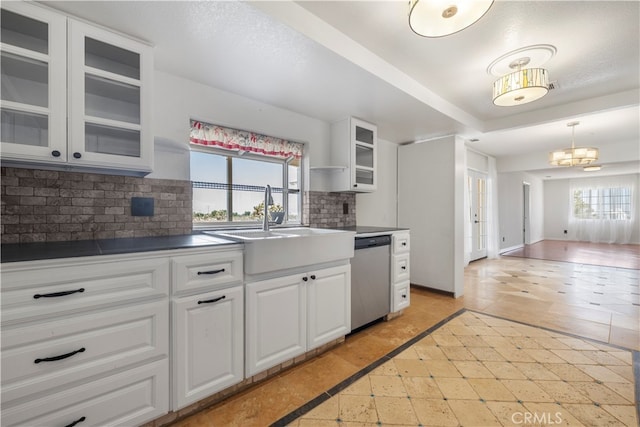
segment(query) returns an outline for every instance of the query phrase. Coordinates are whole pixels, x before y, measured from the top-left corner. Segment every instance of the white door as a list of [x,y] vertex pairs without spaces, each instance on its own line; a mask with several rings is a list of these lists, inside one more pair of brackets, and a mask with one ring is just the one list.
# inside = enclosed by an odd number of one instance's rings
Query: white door
[[246,376],[249,377],[306,352],[306,306],[306,282],[302,279],[308,274],[299,274],[261,281],[246,284]]
[[473,170],[469,170],[467,183],[468,187],[469,201],[469,208],[468,221],[470,221],[471,237],[471,244],[470,261],[476,260],[487,256],[487,175]]
[[172,409],[177,410],[243,380],[243,357],[244,347],[243,334],[244,330],[243,291],[241,286],[187,297],[178,298],[173,301],[173,311],[175,318],[174,333],[173,404]]
[[347,334],[351,331],[351,304],[350,264],[309,273],[308,288],[308,351]]

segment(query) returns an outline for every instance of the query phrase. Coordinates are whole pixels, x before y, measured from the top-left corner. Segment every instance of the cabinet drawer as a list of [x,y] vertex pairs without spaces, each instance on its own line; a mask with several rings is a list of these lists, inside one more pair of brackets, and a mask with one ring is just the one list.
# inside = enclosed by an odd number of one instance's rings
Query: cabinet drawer
[[113,370],[154,358],[158,359],[168,355],[169,316],[168,301],[163,301],[132,306],[22,327],[2,329],[2,404],[81,380],[91,376],[106,374]]
[[392,305],[391,312],[396,312],[402,310],[410,305],[410,282],[407,281],[403,283],[399,283],[393,286]]
[[392,253],[395,254],[406,253],[410,251],[410,232],[400,232],[392,234]]
[[395,255],[391,256],[392,263],[391,268],[391,279],[392,283],[396,283],[406,281],[410,279],[410,254],[406,253],[407,254]]
[[68,426],[79,420],[78,427],[113,425],[124,425],[129,426],[138,425],[168,413],[168,359],[163,359],[69,389],[60,389],[54,394],[41,394],[26,402],[13,406],[3,405],[1,422],[3,426]]
[[243,257],[241,251],[226,251],[224,252],[174,257],[172,258],[173,280],[173,293],[184,293],[189,291],[204,290],[202,289],[211,290],[218,288],[222,288],[232,284],[241,283],[243,279]]
[[110,261],[94,261],[97,257],[75,258],[68,262],[59,261],[57,266],[52,261],[2,265],[2,322],[4,326],[18,322],[49,318],[53,316],[90,311],[116,303],[120,303],[168,295],[169,269],[168,258],[156,258]]

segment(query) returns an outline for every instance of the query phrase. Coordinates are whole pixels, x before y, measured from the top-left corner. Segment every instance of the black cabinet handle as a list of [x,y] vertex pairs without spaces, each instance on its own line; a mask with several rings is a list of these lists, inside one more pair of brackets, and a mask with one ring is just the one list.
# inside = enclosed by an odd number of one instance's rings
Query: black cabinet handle
[[222,269],[206,271],[199,271],[198,270],[197,275],[211,275],[220,273],[225,271],[225,269],[223,267]]
[[474,223],[479,223],[479,221],[478,220],[474,220]]
[[73,427],[79,423],[85,421],[86,417],[83,416],[77,420],[66,426],[64,427]]
[[223,295],[223,296],[209,300],[206,300],[198,301],[198,304],[204,304],[213,303],[217,302],[226,298],[227,297]]
[[401,268],[402,270],[406,270],[406,266],[402,266]]
[[61,155],[60,151],[57,150],[53,150],[51,154],[52,154],[53,157],[60,157]]
[[60,297],[76,293],[81,293],[85,291],[84,287],[79,289],[70,291],[54,292],[55,293],[42,294],[36,294],[32,297],[35,299],[44,298],[56,297]]
[[306,282],[308,281],[308,277],[306,276],[301,279]]
[[407,243],[406,242],[402,242],[402,246],[407,246]]
[[75,355],[76,354],[81,353],[85,351],[84,347],[66,354],[61,355],[52,357],[44,358],[39,358],[34,360],[34,363],[49,362],[61,360],[68,358]]
[[81,153],[79,152],[74,152],[73,155],[74,158],[79,159],[82,157]]
[[405,299],[408,297],[406,296],[408,295],[404,294],[403,293],[402,298],[406,298]]
[[353,187],[357,187],[358,185],[359,184],[354,184]]
[[314,279],[315,281],[316,277],[315,275],[311,275],[310,277],[313,281]]

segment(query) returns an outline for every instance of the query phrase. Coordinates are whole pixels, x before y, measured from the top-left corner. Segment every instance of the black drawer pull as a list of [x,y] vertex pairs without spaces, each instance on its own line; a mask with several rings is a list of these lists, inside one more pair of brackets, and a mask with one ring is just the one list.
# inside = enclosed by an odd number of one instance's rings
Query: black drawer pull
[[403,270],[406,270],[406,266],[401,266],[402,271]]
[[315,275],[311,275],[310,277],[313,281],[314,279],[315,281],[316,277]]
[[64,427],[73,427],[79,423],[85,421],[86,417],[83,416],[77,420],[66,426]]
[[222,269],[206,271],[199,271],[198,270],[197,275],[211,275],[220,273],[225,271],[225,269],[223,267]]
[[407,246],[407,243],[406,242],[402,242],[402,246]]
[[74,351],[73,351],[69,353],[57,356],[45,358],[39,358],[34,360],[34,363],[39,364],[37,363],[56,361],[68,358],[75,355],[76,354],[81,353],[85,351],[84,347]]
[[308,281],[308,277],[306,276],[301,279],[306,282]]
[[209,300],[199,301],[198,300],[198,304],[201,304],[214,303],[226,298],[227,297],[223,295],[223,296]]
[[46,294],[36,294],[32,297],[35,299],[41,298],[58,297],[70,295],[76,293],[81,293],[85,291],[84,287],[79,289],[70,291],[67,291],[57,292]]
[[61,156],[61,152],[57,150],[53,150],[51,154],[52,154],[53,157],[59,157]]
[[403,293],[402,298],[406,299],[408,297],[406,296],[408,295],[404,294]]

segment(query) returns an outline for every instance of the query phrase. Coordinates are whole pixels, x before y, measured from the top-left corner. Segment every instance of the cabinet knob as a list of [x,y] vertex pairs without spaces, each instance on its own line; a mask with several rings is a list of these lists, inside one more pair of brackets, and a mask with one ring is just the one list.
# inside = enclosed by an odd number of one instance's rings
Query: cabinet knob
[[79,152],[74,152],[73,155],[74,158],[79,159],[82,157],[81,153]]
[[358,185],[359,184],[354,184],[353,187],[357,187]]
[[406,296],[408,295],[404,294],[403,293],[402,298],[406,299],[408,297]]
[[407,243],[406,242],[402,242],[402,246],[407,246]]
[[402,270],[406,270],[406,266],[402,266],[401,268]]
[[51,154],[52,154],[53,157],[60,157],[61,155],[60,151],[57,150],[53,150]]
[[316,277],[315,275],[311,275],[310,277],[313,281],[314,279],[315,281]]
[[308,277],[306,276],[301,279],[306,282],[308,281]]

